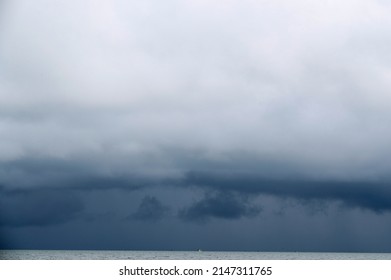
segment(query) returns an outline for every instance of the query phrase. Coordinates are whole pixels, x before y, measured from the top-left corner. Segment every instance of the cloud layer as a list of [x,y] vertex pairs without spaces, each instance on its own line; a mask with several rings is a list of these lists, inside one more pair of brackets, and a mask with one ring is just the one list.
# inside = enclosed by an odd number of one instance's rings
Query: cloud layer
[[[276,233],[290,229],[293,221],[300,220],[304,229],[316,223],[308,216],[299,220],[301,206],[308,210],[308,205],[323,205],[332,213],[346,212],[344,224],[364,222],[376,230],[372,237],[389,231],[387,224],[380,225],[391,210],[390,174],[391,110],[391,56],[389,50],[391,42],[391,5],[383,1],[358,0],[317,2],[301,1],[227,1],[223,4],[211,1],[102,1],[1,1],[0,18],[0,209],[0,237],[16,247],[31,246],[22,242],[29,232],[41,237],[43,247],[50,230],[82,229],[85,234],[101,229],[102,234],[91,247],[105,240],[127,240],[113,236],[137,223],[140,227],[129,244],[146,244],[148,238],[156,248],[164,248],[163,244],[176,244],[184,233],[194,237],[198,229],[202,232],[200,241],[211,246],[221,227],[227,226],[234,239],[239,240],[235,227],[252,228],[252,222],[260,235],[273,237],[275,247],[286,242],[287,248],[298,249]],[[323,216],[325,234],[336,242],[323,242],[340,249],[344,240],[365,240],[365,234],[357,233],[355,228],[344,229]],[[296,241],[304,247],[316,248],[316,239],[306,244],[304,231],[300,231]],[[77,248],[82,242],[61,234],[64,243]],[[116,232],[103,231],[101,226],[109,221]],[[277,218],[284,206],[292,212],[284,218]],[[273,231],[262,230],[258,219],[263,219]],[[222,240],[216,248],[224,249],[230,242]],[[146,232],[161,232],[161,237],[149,236]],[[119,243],[109,241],[107,247],[118,247]],[[238,241],[237,249],[249,246]],[[387,248],[391,248],[385,238],[380,238]],[[168,233],[170,228],[176,232],[172,236]],[[294,201],[293,205],[286,206],[287,201]]]
[[[390,43],[388,5],[377,1],[348,1],[343,4],[332,1],[327,4],[279,1],[272,4],[250,1],[231,1],[223,7],[214,3],[170,1],[163,5],[153,1],[142,3],[119,1],[82,4],[74,1],[51,3],[44,1],[32,4],[21,0],[5,2],[5,15],[0,49],[1,69],[1,126],[3,134],[0,153],[3,162],[34,158],[67,160],[77,164],[84,159],[89,167],[98,160],[95,172],[117,172],[133,169],[139,172],[178,174],[190,167],[193,162],[177,162],[196,153],[202,161],[224,161],[240,153],[248,153],[258,159],[289,162],[319,176],[368,178],[389,174],[389,134],[388,122],[390,118],[389,77],[390,59],[387,47]],[[181,151],[179,155],[172,150]]]

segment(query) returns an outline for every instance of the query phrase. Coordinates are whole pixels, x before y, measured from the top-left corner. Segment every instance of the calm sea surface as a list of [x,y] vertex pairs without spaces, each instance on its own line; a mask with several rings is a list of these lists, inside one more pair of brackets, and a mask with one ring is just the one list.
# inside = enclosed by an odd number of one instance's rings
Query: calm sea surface
[[196,251],[89,251],[37,250],[0,250],[0,259],[17,260],[125,260],[129,259],[140,260],[207,260],[248,260],[253,260],[257,259],[262,260],[391,260],[391,253],[327,253],[293,252],[222,252],[204,251],[200,252]]

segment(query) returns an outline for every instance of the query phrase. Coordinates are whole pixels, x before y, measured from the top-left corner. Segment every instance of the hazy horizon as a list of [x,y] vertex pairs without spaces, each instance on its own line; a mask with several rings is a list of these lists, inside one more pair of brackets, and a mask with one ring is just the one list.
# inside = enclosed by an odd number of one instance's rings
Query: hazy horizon
[[137,251],[107,251],[96,251],[92,250],[90,251],[66,250],[62,251],[56,250],[12,250],[0,251],[0,259],[9,260],[126,260],[216,260],[391,260],[391,253],[353,253],[315,252],[243,252],[235,251],[231,252],[227,251]]

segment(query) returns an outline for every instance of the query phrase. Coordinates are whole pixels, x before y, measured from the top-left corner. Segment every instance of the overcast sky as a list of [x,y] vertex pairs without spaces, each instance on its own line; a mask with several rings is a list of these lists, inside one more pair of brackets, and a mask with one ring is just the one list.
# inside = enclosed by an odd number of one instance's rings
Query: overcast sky
[[68,249],[173,249],[303,251],[391,251],[391,52],[391,4],[381,0],[314,1],[194,0],[145,1],[3,0],[0,4],[0,248]]

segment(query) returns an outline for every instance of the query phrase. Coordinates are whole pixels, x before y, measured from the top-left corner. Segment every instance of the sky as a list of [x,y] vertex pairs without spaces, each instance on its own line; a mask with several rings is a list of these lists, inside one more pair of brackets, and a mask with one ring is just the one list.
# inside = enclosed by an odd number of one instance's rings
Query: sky
[[0,2],[0,249],[101,249],[124,250],[214,250],[379,252],[391,252],[391,52],[391,4],[382,0],[276,1],[235,0],[217,1],[191,0],[146,1],[4,0]]

